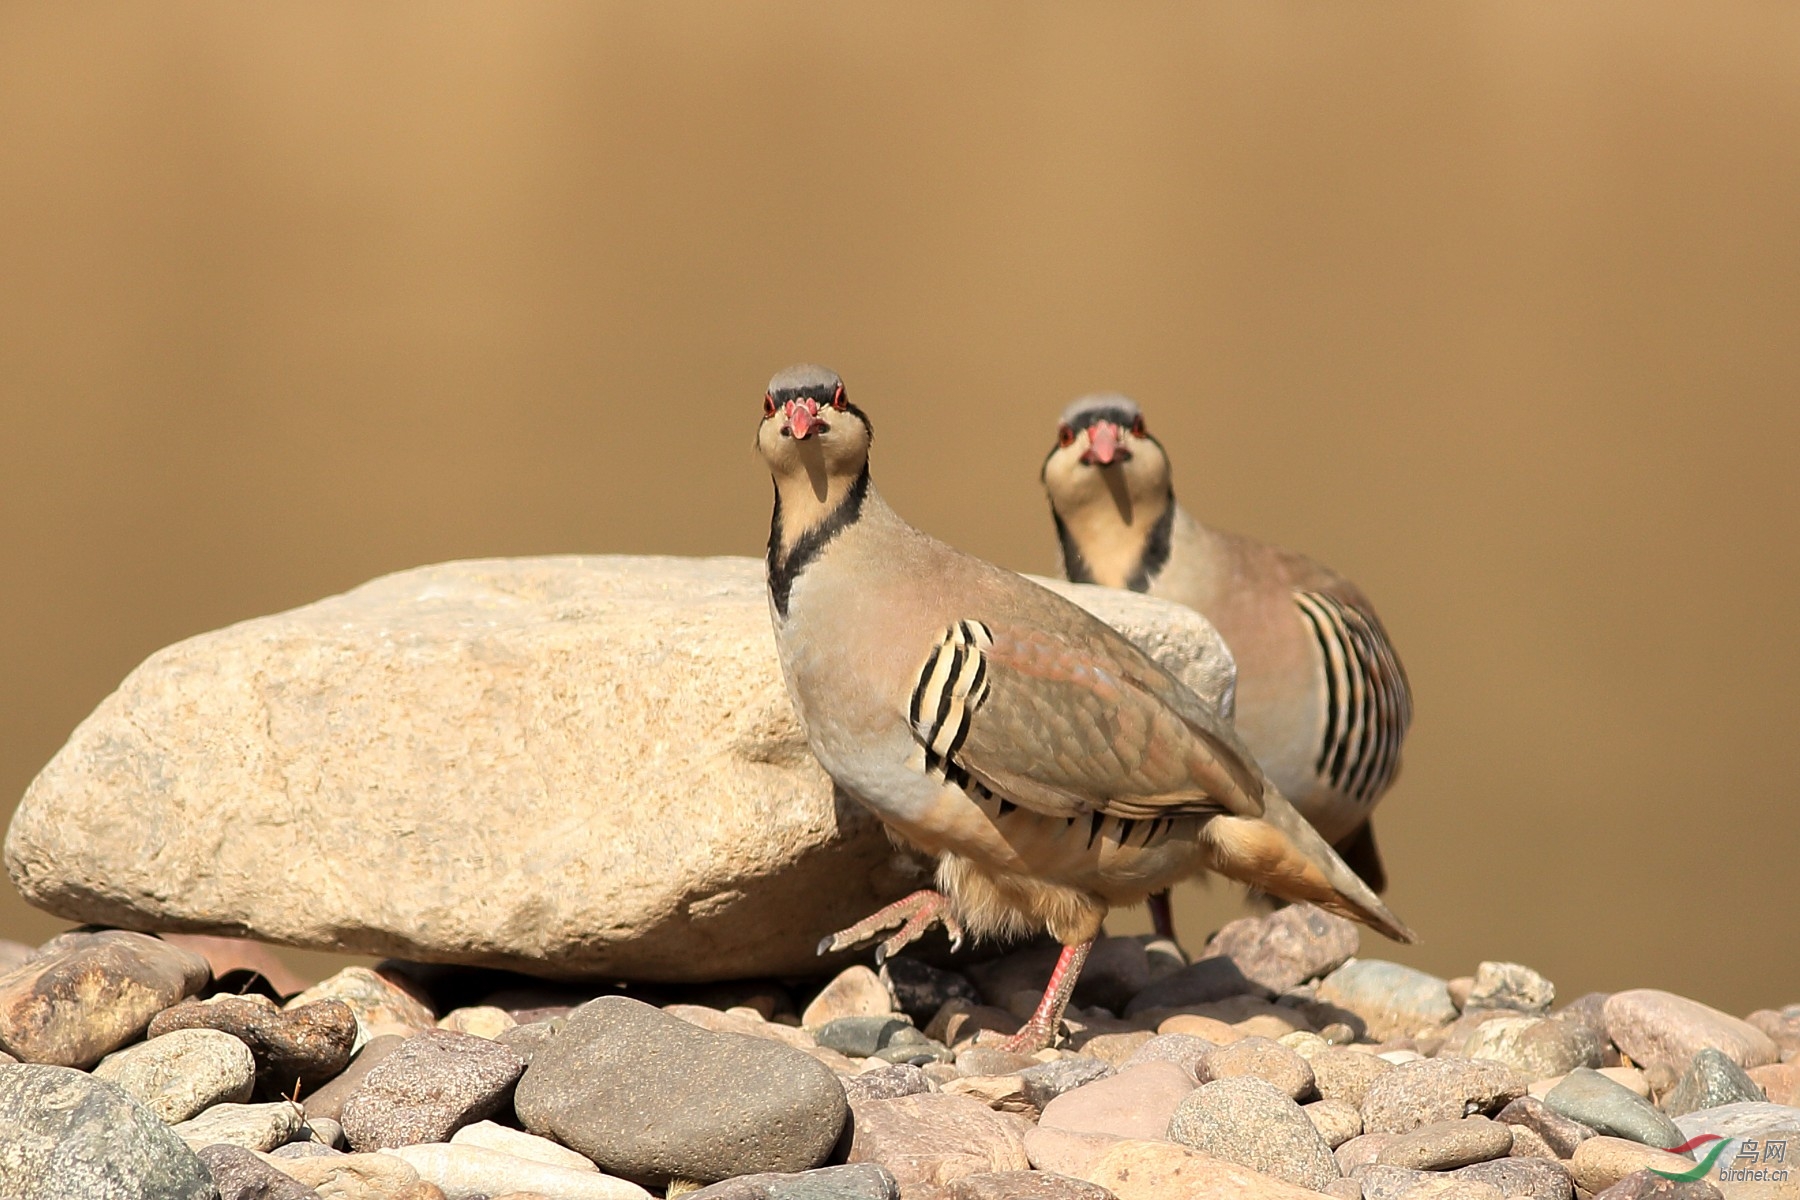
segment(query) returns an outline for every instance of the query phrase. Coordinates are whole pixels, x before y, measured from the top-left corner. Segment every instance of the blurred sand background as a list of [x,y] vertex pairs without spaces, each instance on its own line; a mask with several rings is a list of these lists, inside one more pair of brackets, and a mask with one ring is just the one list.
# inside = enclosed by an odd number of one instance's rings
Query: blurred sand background
[[[0,819],[79,719],[145,655],[176,638],[315,599],[394,569],[455,557],[580,552],[760,553],[770,486],[749,445],[766,376],[794,359],[833,364],[877,422],[876,479],[915,524],[1012,568],[1051,571],[1054,547],[1035,475],[1063,403],[1096,387],[1133,393],[1176,460],[1178,495],[1200,516],[1306,550],[1354,576],[1375,598],[1412,674],[1419,709],[1402,780],[1380,810],[1394,905],[1427,939],[1419,949],[1364,948],[1454,976],[1491,957],[1529,962],[1563,991],[1662,986],[1738,1011],[1800,999],[1794,878],[1800,865],[1796,515],[1800,515],[1800,6],[1727,0],[1483,0],[1378,4],[545,3],[11,3],[0,20]],[[60,927],[0,886],[0,936],[35,942]],[[1190,889],[1179,906],[1191,942],[1234,909],[1228,893]]]

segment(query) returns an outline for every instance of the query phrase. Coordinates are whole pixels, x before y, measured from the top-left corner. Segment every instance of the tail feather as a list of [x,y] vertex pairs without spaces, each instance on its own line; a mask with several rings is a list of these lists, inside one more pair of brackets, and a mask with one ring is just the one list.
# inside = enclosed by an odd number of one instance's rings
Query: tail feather
[[1396,941],[1406,943],[1417,941],[1412,931],[1391,912],[1368,886],[1275,788],[1269,786],[1264,795],[1264,811],[1261,819],[1219,815],[1208,821],[1204,831],[1212,869],[1284,900],[1309,902],[1370,927]]

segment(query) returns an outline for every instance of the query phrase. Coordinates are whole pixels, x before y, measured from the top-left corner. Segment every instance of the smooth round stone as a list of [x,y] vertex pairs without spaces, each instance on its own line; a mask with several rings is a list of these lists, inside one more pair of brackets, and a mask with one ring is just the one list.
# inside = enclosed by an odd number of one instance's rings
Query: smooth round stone
[[1506,1158],[1462,1167],[1450,1173],[1456,1179],[1494,1186],[1509,1200],[1574,1200],[1574,1183],[1567,1170],[1557,1162],[1541,1158]]
[[1800,1130],[1800,1108],[1766,1103],[1742,1102],[1690,1113],[1676,1119],[1675,1123],[1685,1140],[1703,1134],[1713,1134],[1724,1137],[1747,1137],[1768,1130]]
[[1408,1036],[1451,1023],[1459,1015],[1443,979],[1396,963],[1370,959],[1353,959],[1320,982],[1317,1000],[1344,1009],[1362,1019],[1371,1038],[1382,1039]]
[[1254,1077],[1270,1084],[1295,1102],[1316,1094],[1314,1074],[1310,1065],[1294,1051],[1271,1040],[1255,1036],[1209,1050],[1200,1057],[1196,1078],[1202,1083],[1238,1077]]
[[98,932],[71,931],[51,940],[31,959],[0,978],[0,1049],[22,1062],[88,1068],[110,1052],[138,1039],[156,1014],[201,989],[211,977],[205,958],[141,933],[105,929]]
[[1705,1179],[1677,1182],[1649,1170],[1637,1170],[1595,1196],[1592,1200],[1724,1200],[1724,1196],[1713,1183]]
[[284,1007],[293,1010],[321,1000],[337,1000],[349,1007],[361,1027],[371,1035],[384,1026],[401,1026],[420,1031],[435,1028],[437,1017],[431,1008],[416,994],[410,981],[404,982],[380,969],[349,967],[289,999]]
[[286,1101],[260,1104],[221,1104],[211,1107],[194,1118],[170,1127],[174,1133],[195,1150],[214,1144],[229,1144],[260,1152],[266,1152],[299,1138],[306,1127],[304,1112],[299,1105]]
[[1356,1107],[1341,1100],[1320,1100],[1302,1106],[1302,1110],[1313,1124],[1327,1144],[1334,1150],[1363,1133],[1360,1113]]
[[[1152,1062],[1064,1091],[1043,1105],[1039,1125],[1082,1133],[1099,1133],[1128,1138],[1160,1138],[1166,1135],[1172,1115],[1195,1088],[1194,1082],[1183,1069],[1170,1062]],[[1024,1091],[1028,1097],[1035,1094],[1027,1078]]]
[[518,1021],[508,1012],[495,1006],[481,1005],[454,1009],[437,1022],[439,1028],[494,1040],[508,1030],[517,1027]]
[[1365,1133],[1348,1140],[1334,1149],[1334,1156],[1342,1173],[1347,1176],[1359,1170],[1376,1164],[1380,1152],[1402,1135],[1391,1133]]
[[1739,1102],[1762,1102],[1768,1097],[1739,1065],[1715,1049],[1707,1048],[1697,1053],[1675,1088],[1664,1097],[1661,1107],[1671,1117]]
[[847,968],[829,982],[804,1010],[801,1017],[802,1026],[810,1030],[818,1030],[841,1019],[862,1018],[892,1018],[895,1013],[893,998],[880,978],[869,967],[859,964]]
[[202,1162],[165,1124],[115,1086],[76,1070],[49,1065],[0,1064],[0,1168],[0,1194],[41,1200],[211,1200],[217,1193]]
[[1472,1117],[1459,1120],[1436,1122],[1400,1135],[1378,1153],[1376,1160],[1379,1164],[1428,1171],[1442,1171],[1504,1157],[1511,1151],[1513,1138],[1509,1126],[1481,1117]]
[[409,1038],[371,1070],[344,1104],[340,1118],[349,1145],[363,1152],[427,1142],[445,1141],[462,1126],[494,1115],[525,1068],[521,1060],[507,1047],[480,1037],[434,1029]]
[[1201,1086],[1180,1103],[1168,1125],[1168,1139],[1210,1156],[1239,1164],[1303,1187],[1319,1189],[1340,1176],[1331,1149],[1308,1117],[1290,1097],[1259,1078],[1247,1076],[1221,1079]]
[[1385,1165],[1377,1165],[1368,1169],[1361,1178],[1361,1200],[1505,1200],[1504,1193],[1489,1184]]
[[1533,1016],[1504,1016],[1481,1023],[1464,1041],[1461,1052],[1465,1057],[1497,1061],[1512,1067],[1530,1081],[1563,1075],[1579,1067],[1598,1068],[1602,1060],[1602,1045],[1581,1025]]
[[871,1016],[856,1015],[839,1017],[817,1027],[813,1031],[818,1045],[852,1057],[864,1058],[872,1056],[898,1039],[913,1035],[920,1042],[928,1040],[907,1022],[889,1015]]
[[1093,1034],[1078,1041],[1077,1047],[1081,1055],[1098,1059],[1119,1068],[1153,1039],[1155,1035],[1146,1030],[1123,1030]]
[[599,1169],[593,1162],[577,1152],[544,1138],[489,1121],[480,1121],[461,1128],[450,1138],[450,1144],[472,1146],[495,1151],[565,1169],[598,1174]]
[[1597,1136],[1582,1143],[1568,1162],[1567,1167],[1576,1184],[1590,1193],[1599,1193],[1636,1171],[1646,1170],[1682,1173],[1691,1170],[1695,1164],[1692,1160],[1630,1140],[1607,1136]]
[[1026,1097],[1041,1110],[1053,1100],[1064,1093],[1114,1074],[1116,1070],[1109,1064],[1093,1058],[1079,1056],[1028,1067],[1019,1072]]
[[1172,1062],[1181,1067],[1197,1080],[1200,1061],[1205,1055],[1217,1048],[1216,1044],[1192,1035],[1182,1034],[1159,1034],[1146,1042],[1121,1064],[1121,1070],[1146,1062],[1157,1061]]
[[1043,1065],[1037,1059],[992,1048],[992,1047],[967,1047],[956,1054],[955,1063],[959,1074],[967,1076],[989,1076],[1019,1073]]
[[331,1200],[396,1200],[420,1181],[417,1171],[402,1159],[383,1153],[358,1153],[292,1158],[273,1158],[271,1162],[286,1174]]
[[319,1200],[318,1194],[245,1148],[227,1144],[215,1144],[200,1149],[196,1153],[217,1186],[221,1200]]
[[166,1034],[109,1055],[94,1068],[95,1077],[115,1084],[169,1125],[188,1120],[216,1103],[249,1101],[255,1080],[256,1063],[247,1045],[229,1034],[214,1029],[187,1029]]
[[1622,1085],[1592,1070],[1578,1068],[1543,1097],[1544,1103],[1553,1111],[1609,1137],[1624,1138],[1649,1146],[1667,1149],[1680,1145],[1685,1140],[1674,1123],[1646,1100]]
[[891,1170],[903,1195],[923,1194],[963,1176],[996,1171],[1023,1171],[1030,1165],[1016,1118],[994,1112],[970,1097],[932,1093],[858,1104],[848,1152],[849,1163],[877,1163]]
[[534,1192],[558,1200],[649,1200],[649,1193],[634,1183],[590,1170],[578,1170],[518,1156],[487,1147],[463,1144],[425,1143],[385,1149],[380,1153],[395,1156],[414,1168],[421,1180],[439,1187],[446,1196],[498,1195],[510,1191]]
[[892,1064],[841,1079],[848,1102],[854,1104],[868,1100],[891,1099],[930,1091],[931,1087],[924,1069],[911,1064]]
[[1203,957],[1223,957],[1233,962],[1245,979],[1270,994],[1281,994],[1307,981],[1325,976],[1347,962],[1359,949],[1359,930],[1357,924],[1304,903],[1287,906],[1263,916],[1241,918],[1226,924],[1207,944]]
[[1360,1108],[1369,1088],[1376,1079],[1395,1069],[1395,1065],[1373,1054],[1357,1049],[1329,1046],[1305,1055],[1313,1072],[1316,1090],[1322,1099],[1341,1100]]
[[1460,1119],[1465,1116],[1494,1113],[1526,1093],[1526,1084],[1514,1069],[1495,1062],[1467,1059],[1418,1059],[1396,1065],[1370,1083],[1361,1106],[1365,1131],[1403,1133],[1435,1121]]
[[801,1051],[771,1041],[705,1030],[629,998],[610,996],[587,1003],[571,1013],[560,1030],[538,1048],[516,1091],[515,1108],[526,1128],[579,1151],[611,1173],[642,1182],[664,1182],[671,1178],[711,1182],[741,1174],[802,1171],[819,1165],[830,1155],[849,1114],[844,1088],[830,1069]]
[[1744,1068],[1777,1062],[1780,1052],[1769,1035],[1742,1020],[1685,997],[1652,989],[1640,989],[1613,994],[1605,1003],[1604,1014],[1609,1036],[1622,1052],[1644,1067],[1661,1062],[1679,1073],[1701,1049],[1713,1047]]
[[347,1005],[333,999],[280,1009],[262,996],[223,995],[203,1001],[187,1001],[161,1012],[150,1024],[149,1033],[153,1040],[183,1029],[212,1029],[231,1035],[246,1044],[255,1060],[258,1083],[264,1097],[291,1096],[296,1088],[311,1090],[341,1073],[349,1062],[358,1031],[354,1015]]

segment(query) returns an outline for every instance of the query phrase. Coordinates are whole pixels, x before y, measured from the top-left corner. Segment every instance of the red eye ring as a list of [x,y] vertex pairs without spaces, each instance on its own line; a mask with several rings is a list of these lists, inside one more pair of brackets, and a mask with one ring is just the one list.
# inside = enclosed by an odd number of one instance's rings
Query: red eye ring
[[766,419],[774,416],[777,410],[776,403],[771,394],[765,394],[764,413]]
[[1132,424],[1130,432],[1136,436],[1141,437],[1146,434],[1146,425],[1144,417],[1141,415],[1136,416]]
[[1073,429],[1066,424],[1059,427],[1058,436],[1058,441],[1059,447],[1067,447],[1073,444],[1076,435]]
[[831,403],[832,407],[839,411],[844,411],[848,406],[847,396],[843,385],[840,381],[836,387]]

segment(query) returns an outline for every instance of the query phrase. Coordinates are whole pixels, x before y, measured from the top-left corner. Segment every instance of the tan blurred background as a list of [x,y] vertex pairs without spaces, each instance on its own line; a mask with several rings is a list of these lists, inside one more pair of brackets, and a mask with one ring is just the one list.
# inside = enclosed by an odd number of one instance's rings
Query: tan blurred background
[[[1661,985],[1737,1011],[1800,999],[1796,602],[1800,361],[1800,6],[1720,0],[1470,0],[1466,4],[394,3],[75,5],[13,1],[0,15],[0,817],[80,718],[141,658],[167,642],[435,559],[562,552],[760,553],[770,487],[749,445],[766,376],[797,358],[834,364],[878,425],[877,481],[916,524],[1010,567],[1044,571],[1055,561],[1036,473],[1060,406],[1082,390],[1120,387],[1144,401],[1197,514],[1313,553],[1357,578],[1375,598],[1413,676],[1419,707],[1404,777],[1380,812],[1396,907],[1427,939],[1417,950],[1365,947],[1452,976],[1488,957],[1523,960],[1577,991]],[[0,935],[35,942],[59,927],[0,884]],[[1194,891],[1179,916],[1195,935],[1232,907]]]

